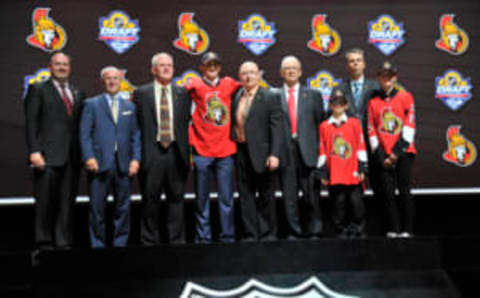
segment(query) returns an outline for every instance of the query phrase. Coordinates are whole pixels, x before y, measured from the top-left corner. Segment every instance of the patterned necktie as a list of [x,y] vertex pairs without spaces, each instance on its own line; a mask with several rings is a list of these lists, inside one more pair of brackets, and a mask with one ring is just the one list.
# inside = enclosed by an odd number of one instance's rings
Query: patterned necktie
[[172,141],[172,137],[170,121],[170,112],[168,103],[167,92],[166,88],[162,86],[161,90],[161,94],[159,107],[160,121],[159,134],[158,139],[161,144],[164,148],[168,148]]
[[353,95],[356,107],[359,108],[361,97],[361,86],[360,82],[354,82],[353,85]]
[[288,91],[288,112],[290,120],[291,128],[291,132],[292,136],[296,135],[297,131],[297,116],[295,104],[294,88],[289,88]]
[[68,115],[71,116],[72,114],[73,106],[71,101],[66,91],[66,87],[65,84],[60,84],[61,90],[62,99],[65,105]]

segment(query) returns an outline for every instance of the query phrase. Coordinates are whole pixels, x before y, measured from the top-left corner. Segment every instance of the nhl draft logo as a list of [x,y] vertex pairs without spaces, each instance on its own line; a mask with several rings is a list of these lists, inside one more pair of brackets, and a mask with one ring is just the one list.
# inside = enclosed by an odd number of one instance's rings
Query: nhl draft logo
[[218,91],[214,92],[210,92],[206,94],[206,101],[207,107],[206,112],[203,118],[204,118],[205,122],[212,124],[216,126],[223,126],[229,123],[229,115],[227,107],[224,105],[218,96]]
[[440,29],[440,39],[436,41],[435,46],[439,49],[447,52],[453,55],[460,55],[466,52],[468,48],[469,44],[469,38],[465,30],[461,29],[457,24],[453,22],[455,14],[445,14],[441,16],[439,25]]
[[307,78],[307,86],[313,89],[319,90],[321,94],[324,101],[324,111],[328,110],[328,105],[331,95],[333,89],[339,85],[343,81],[340,79],[336,79],[329,71],[325,70],[320,70],[322,71],[317,72],[313,77]]
[[399,118],[392,112],[390,107],[388,107],[382,111],[382,121],[380,131],[381,132],[392,135],[398,135],[401,131],[403,123],[401,119]]
[[129,101],[132,96],[133,92],[136,88],[126,77],[127,70],[123,69],[125,70],[121,70],[122,75],[122,79],[120,85],[119,95],[123,98]]
[[26,38],[26,42],[30,45],[34,47],[38,48],[46,52],[50,52],[57,51],[63,49],[66,44],[67,40],[67,36],[65,31],[63,27],[61,26],[51,18],[49,16],[50,8],[36,8],[33,12],[32,17],[33,33]]
[[204,53],[208,49],[209,45],[209,37],[206,31],[199,26],[194,20],[193,22],[194,13],[183,13],[179,15],[178,21],[179,37],[173,41],[173,46],[192,55],[198,55]]
[[98,40],[103,41],[118,54],[122,54],[129,49],[140,40],[139,33],[141,29],[138,20],[132,20],[127,13],[119,10],[115,10],[106,17],[99,17],[99,30]]
[[43,82],[49,79],[51,76],[50,70],[47,68],[43,68],[39,69],[33,74],[28,75],[24,77],[24,91],[22,97],[23,100],[27,94],[28,89],[30,85],[38,83]]
[[238,24],[238,42],[242,44],[255,55],[261,55],[276,42],[275,35],[277,32],[274,22],[268,22],[265,17],[259,14],[254,13],[249,16],[244,20],[240,20]]
[[289,288],[274,287],[261,282],[255,279],[251,279],[237,288],[225,290],[216,290],[205,287],[192,282],[187,282],[179,298],[234,298],[241,297],[260,298],[287,297],[322,298],[359,298],[361,297],[341,294],[330,289],[326,286],[316,277],[312,277],[297,286]]
[[352,148],[350,144],[343,138],[341,134],[338,134],[333,137],[334,138],[333,143],[333,150],[332,154],[341,158],[342,159],[347,159],[351,157],[352,153]]
[[189,70],[184,71],[180,76],[176,77],[173,78],[173,84],[180,87],[186,86],[192,78],[201,78],[201,76],[197,71],[189,69]]
[[471,165],[475,162],[477,155],[477,151],[473,143],[460,133],[461,125],[453,125],[448,127],[446,135],[447,140],[448,144],[448,149],[444,152],[442,156],[445,161],[449,162],[461,167],[467,167]]
[[470,80],[470,78],[463,78],[461,74],[458,71],[449,69],[443,75],[435,78],[436,89],[435,98],[439,99],[446,105],[451,109],[455,111],[462,107],[465,103],[471,99],[472,95],[470,91],[472,87]]
[[404,34],[405,36],[405,31],[403,27],[403,23],[397,23],[394,18],[389,15],[384,14],[380,16],[375,20],[368,23],[369,37],[368,42],[373,45],[385,55],[390,55],[402,45],[403,45],[405,41]]
[[312,39],[307,44],[308,48],[325,56],[331,56],[335,54],[340,50],[341,44],[341,40],[340,36],[337,31],[330,27],[326,22],[327,14],[317,14],[312,19]]

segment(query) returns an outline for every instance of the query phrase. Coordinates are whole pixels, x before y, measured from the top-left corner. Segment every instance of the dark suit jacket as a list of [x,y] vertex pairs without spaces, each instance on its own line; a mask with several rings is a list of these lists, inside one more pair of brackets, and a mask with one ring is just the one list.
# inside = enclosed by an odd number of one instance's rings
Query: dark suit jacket
[[41,152],[45,159],[47,166],[63,166],[68,162],[81,163],[78,133],[79,119],[85,94],[70,84],[69,87],[74,98],[72,116],[68,115],[64,102],[54,85],[51,78],[45,82],[30,85],[25,100],[26,134],[28,153]]
[[[154,89],[153,82],[141,87],[134,91],[133,100],[136,106],[137,118],[141,134],[142,155],[141,170],[148,170],[153,153],[158,145],[156,140],[158,125],[156,115]],[[172,85],[173,115],[175,141],[177,145],[185,166],[185,170],[188,170],[189,164],[189,154],[188,127],[191,116],[191,99],[186,90],[180,87]]]
[[367,113],[368,101],[373,97],[374,93],[378,91],[379,86],[376,80],[365,78],[362,90],[360,109],[355,106],[353,95],[350,84],[351,80],[345,80],[337,87],[332,90],[332,95],[337,88],[343,91],[349,104],[348,114],[358,118],[361,123],[363,128],[366,129]]
[[[300,86],[297,96],[298,101],[297,106],[297,138],[300,150],[300,153],[305,164],[309,167],[315,167],[317,162],[319,142],[319,126],[325,117],[324,115],[323,100],[320,92],[316,90],[302,86]],[[288,112],[288,104],[284,88],[278,88],[274,91],[280,93],[282,99],[283,121],[285,140],[290,142],[291,138],[291,125]]]
[[[259,88],[254,98],[248,114],[244,128],[245,132],[246,143],[251,161],[254,169],[258,173],[263,173],[266,169],[265,164],[268,156],[272,155],[280,158],[281,154],[282,136],[282,113],[279,93],[275,93],[263,88]],[[231,135],[233,140],[237,142],[236,130],[236,113],[243,89],[236,93],[235,99],[232,103],[231,114]]]
[[116,124],[115,124],[106,95],[103,94],[96,97],[86,100],[82,113],[80,124],[80,140],[83,162],[94,157],[98,162],[99,168],[99,172],[110,170],[115,166],[115,145],[117,145],[118,166],[121,173],[128,174],[129,166],[130,161],[134,160],[141,161],[140,132],[138,127],[135,108],[134,104],[127,100],[121,99],[118,102],[118,119]]

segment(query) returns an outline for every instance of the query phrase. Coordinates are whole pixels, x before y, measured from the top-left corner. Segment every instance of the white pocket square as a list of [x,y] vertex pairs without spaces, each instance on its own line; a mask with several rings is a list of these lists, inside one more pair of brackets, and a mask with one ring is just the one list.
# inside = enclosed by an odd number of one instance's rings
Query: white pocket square
[[123,114],[121,115],[125,116],[129,115],[133,112],[131,111],[125,111],[121,113]]

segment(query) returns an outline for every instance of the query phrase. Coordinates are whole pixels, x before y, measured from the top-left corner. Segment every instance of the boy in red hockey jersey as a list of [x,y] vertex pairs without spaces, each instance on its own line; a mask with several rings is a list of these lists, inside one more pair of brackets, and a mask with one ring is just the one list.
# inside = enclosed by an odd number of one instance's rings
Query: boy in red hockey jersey
[[213,52],[208,52],[201,57],[200,69],[202,73],[202,78],[190,80],[185,87],[189,92],[195,104],[195,109],[192,116],[192,124],[190,132],[190,142],[193,148],[193,155],[195,178],[195,190],[197,199],[196,222],[196,242],[207,243],[212,242],[212,235],[210,223],[209,177],[212,167],[215,172],[218,189],[218,203],[221,229],[219,240],[223,242],[233,242],[235,238],[233,199],[233,173],[234,161],[233,156],[236,152],[236,144],[230,137],[230,119],[231,99],[233,95],[239,88],[240,84],[230,77],[220,77],[221,63],[219,55]]
[[[320,125],[320,153],[317,165],[322,184],[329,185],[329,195],[334,200],[333,219],[339,238],[365,237],[364,229],[365,223],[365,207],[362,198],[362,189],[360,185],[364,180],[367,164],[367,154],[361,125],[358,118],[347,116],[346,111],[349,105],[342,90],[338,89],[332,93],[329,106],[333,114]],[[346,213],[351,210],[351,217]]]
[[[397,80],[397,69],[388,61],[382,64],[377,74],[377,79],[381,88],[380,93],[369,101],[368,110],[368,129],[369,141],[376,160],[381,166],[381,178],[392,230],[387,233],[387,237],[393,238],[402,237],[411,237],[413,228],[414,206],[410,191],[410,180],[412,167],[416,152],[414,141],[416,127],[415,122],[415,109],[413,96],[408,92],[400,90],[394,87]],[[399,201],[395,197],[395,187],[399,189]]]

